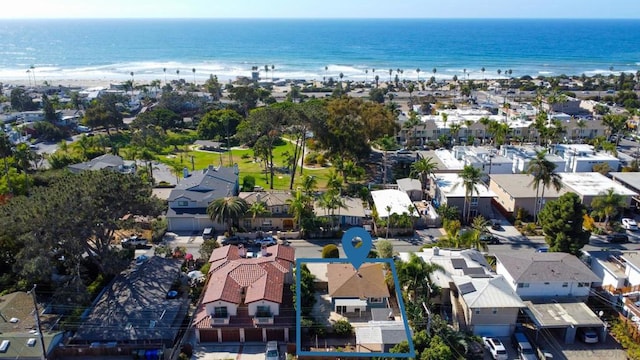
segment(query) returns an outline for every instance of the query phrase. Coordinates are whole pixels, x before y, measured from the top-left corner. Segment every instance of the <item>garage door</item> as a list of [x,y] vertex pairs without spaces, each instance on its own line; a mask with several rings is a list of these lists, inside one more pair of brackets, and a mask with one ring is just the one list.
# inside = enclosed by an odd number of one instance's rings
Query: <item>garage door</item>
[[267,329],[267,340],[270,341],[283,341],[285,340],[284,333],[284,329]]
[[169,217],[168,219],[167,217],[168,223],[168,231],[192,231],[196,230],[193,223],[194,223],[193,219],[187,218],[173,218]]
[[225,342],[239,342],[240,340],[240,334],[238,329],[222,329],[222,341]]
[[248,342],[263,342],[262,329],[260,328],[247,328],[243,331],[245,331],[245,341]]
[[497,337],[501,337],[510,336],[511,332],[511,325],[475,325],[473,331],[474,335],[483,336]]
[[200,342],[205,343],[214,342],[218,342],[218,331],[216,330],[209,330],[201,329],[199,330],[200,336]]

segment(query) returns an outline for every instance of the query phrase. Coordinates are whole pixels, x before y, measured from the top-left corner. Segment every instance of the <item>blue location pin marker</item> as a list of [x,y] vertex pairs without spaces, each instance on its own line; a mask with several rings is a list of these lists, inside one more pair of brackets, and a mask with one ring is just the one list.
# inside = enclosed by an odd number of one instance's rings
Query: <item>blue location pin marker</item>
[[[357,271],[364,262],[368,255],[372,247],[372,239],[369,233],[363,227],[352,227],[343,234],[342,241],[343,249],[347,257]],[[359,238],[362,244],[358,247],[355,247]]]

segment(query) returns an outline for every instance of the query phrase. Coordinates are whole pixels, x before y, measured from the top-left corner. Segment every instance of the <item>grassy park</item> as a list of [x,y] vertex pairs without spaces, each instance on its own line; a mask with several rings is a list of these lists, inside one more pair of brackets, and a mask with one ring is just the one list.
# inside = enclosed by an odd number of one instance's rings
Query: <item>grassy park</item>
[[[252,149],[233,148],[231,151],[231,162],[227,151],[215,152],[217,151],[206,151],[197,149],[193,146],[189,146],[179,152],[166,155],[157,155],[157,160],[170,166],[180,169],[185,167],[198,170],[203,169],[211,165],[217,166],[221,165],[226,166],[231,166],[231,164],[238,164],[241,184],[244,176],[251,175],[256,179],[256,185],[269,189],[270,187],[266,180],[269,174],[265,172],[264,164],[260,160],[254,159],[254,153]],[[288,142],[282,144],[274,148],[274,168],[285,168],[285,158],[283,154],[288,151],[291,154],[294,150],[294,145]],[[316,168],[306,168],[302,171],[304,175],[313,175],[317,177],[319,188],[324,188],[327,183],[329,173],[331,168],[327,167],[320,167]],[[274,189],[284,190],[289,188],[291,175],[277,170],[274,175]],[[301,176],[299,167],[296,172],[296,183]]]

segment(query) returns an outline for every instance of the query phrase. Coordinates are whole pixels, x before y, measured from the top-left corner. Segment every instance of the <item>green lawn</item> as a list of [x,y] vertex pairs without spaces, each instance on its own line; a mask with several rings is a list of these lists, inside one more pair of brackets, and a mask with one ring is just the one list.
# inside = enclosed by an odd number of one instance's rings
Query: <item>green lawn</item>
[[[170,166],[177,165],[181,168],[185,166],[190,169],[192,168],[192,162],[191,157],[193,157],[193,165],[196,170],[203,169],[211,165],[217,166],[221,165],[230,167],[229,156],[228,152],[212,152],[196,150],[191,150],[187,152],[181,150],[180,152],[167,155],[157,155],[157,160]],[[255,176],[256,184],[270,190],[270,186],[267,183],[267,177],[264,171],[264,165],[259,162],[254,162],[253,153],[252,149],[234,149],[231,151],[232,159],[232,163],[237,163],[240,171],[240,181],[242,184],[242,178],[247,175]],[[274,148],[274,167],[284,167],[284,162],[282,154],[287,150],[292,155],[294,148],[293,144],[287,142]],[[304,169],[304,175],[310,174],[316,176],[318,180],[318,188],[325,188],[331,168],[327,168],[309,169]],[[274,175],[274,189],[284,190],[289,188],[290,175],[284,173],[276,172]],[[296,184],[300,177],[298,168],[296,176]],[[248,155],[248,158],[242,158],[243,155]]]

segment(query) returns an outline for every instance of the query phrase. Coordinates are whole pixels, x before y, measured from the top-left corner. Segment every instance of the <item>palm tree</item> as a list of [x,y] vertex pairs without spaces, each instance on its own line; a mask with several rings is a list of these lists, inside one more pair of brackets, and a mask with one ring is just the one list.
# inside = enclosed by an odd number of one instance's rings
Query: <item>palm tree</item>
[[[526,173],[533,176],[532,182],[530,183],[536,191],[534,211],[534,220],[537,221],[537,214],[542,209],[541,205],[544,200],[544,192],[546,187],[553,186],[558,192],[561,188],[562,184],[560,176],[555,172],[556,164],[546,159],[546,151],[543,150],[538,152],[535,158],[530,161],[526,171]],[[540,184],[542,184],[542,189],[540,189]]]
[[365,84],[367,83],[368,79],[368,69],[365,69]]
[[260,217],[263,215],[269,214],[270,212],[265,202],[261,201],[257,201],[253,203],[252,203],[247,210],[247,213],[251,215],[253,220],[255,221],[256,217]]
[[317,187],[317,179],[315,176],[311,175],[305,175],[302,179],[301,185],[304,192],[306,196],[311,197],[313,197]]
[[275,70],[275,65],[272,64],[271,66],[272,80],[273,82],[274,78]]
[[246,213],[248,207],[245,200],[236,196],[229,196],[227,197],[217,199],[210,203],[207,208],[207,213],[212,221],[215,221],[219,223],[225,223],[227,227],[227,231],[231,233],[233,224],[237,224],[238,219]]
[[194,68],[192,68],[193,78],[194,85],[196,85],[196,81],[195,77],[196,69]]
[[420,70],[421,72],[420,68],[417,68],[416,70],[417,76],[417,80],[418,84],[420,81],[419,76]]
[[409,293],[407,295],[412,299],[423,299],[427,301],[431,296],[433,292],[433,286],[430,277],[435,271],[442,271],[443,269],[440,265],[430,262],[428,263],[414,253],[409,254],[409,261],[399,263],[397,271],[400,285],[401,283]]
[[427,184],[431,175],[433,175],[438,168],[437,164],[434,162],[433,158],[422,158],[414,162],[411,166],[410,176],[414,178],[420,178],[421,183],[422,187],[422,193],[423,199],[426,192]]
[[484,75],[485,70],[486,70],[484,66],[483,68],[482,66],[481,71],[483,75],[483,82],[485,80]]
[[176,70],[176,74],[178,78],[179,81],[180,70],[178,69]]
[[393,69],[389,69],[389,83],[393,82],[392,81],[392,77]]
[[33,77],[34,86],[37,86],[35,74],[35,66],[33,65],[30,66],[31,73]]
[[388,239],[389,235],[389,230],[391,219],[391,211],[392,209],[390,205],[386,205],[385,209],[387,213],[386,226],[386,239]]
[[624,196],[617,193],[611,188],[604,193],[600,194],[593,199],[591,204],[592,210],[592,216],[596,216],[600,218],[601,221],[604,216],[605,226],[608,226],[611,218],[615,217],[619,212],[620,208],[625,207],[626,203]]
[[465,210],[466,208],[465,222],[469,222],[471,214],[471,202],[474,193],[479,194],[478,186],[481,182],[482,173],[481,170],[470,165],[465,165],[462,172],[460,176],[462,180],[462,184],[465,190]]
[[327,77],[328,67],[329,66],[325,66],[325,79]]
[[302,228],[301,221],[307,211],[308,207],[308,203],[309,201],[307,195],[306,197],[300,188],[294,194],[294,198],[286,199],[289,206],[289,213],[294,216],[294,220],[298,226],[298,230]]
[[166,67],[164,68],[163,69],[164,74],[164,78],[165,86],[167,82],[166,77],[166,69],[167,71]]

